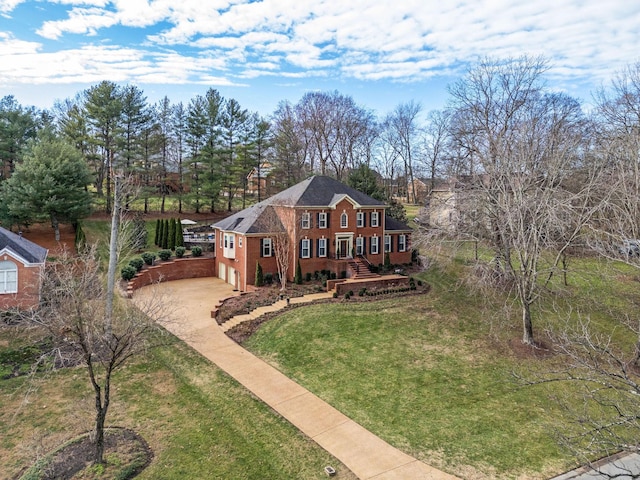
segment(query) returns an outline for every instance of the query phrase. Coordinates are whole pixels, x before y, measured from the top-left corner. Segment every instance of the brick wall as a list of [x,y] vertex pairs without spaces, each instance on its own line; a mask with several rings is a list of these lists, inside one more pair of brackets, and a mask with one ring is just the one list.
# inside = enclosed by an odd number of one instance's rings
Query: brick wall
[[5,255],[1,260],[8,260],[13,262],[17,265],[18,285],[18,292],[14,294],[0,294],[0,309],[7,309],[14,308],[27,309],[37,307],[40,299],[40,286],[41,266],[26,266],[13,258]]
[[352,290],[356,295],[361,288],[367,288],[367,290],[401,287],[409,286],[409,277],[393,275],[395,276],[383,277],[379,279],[369,279],[358,282],[348,282],[339,279],[327,281],[327,291],[335,290],[340,296]]
[[134,277],[128,284],[127,289],[129,293],[144,286],[159,282],[176,280],[188,278],[215,277],[215,259],[202,257],[196,258],[189,258],[175,259],[171,261],[161,262],[156,265],[145,268]]

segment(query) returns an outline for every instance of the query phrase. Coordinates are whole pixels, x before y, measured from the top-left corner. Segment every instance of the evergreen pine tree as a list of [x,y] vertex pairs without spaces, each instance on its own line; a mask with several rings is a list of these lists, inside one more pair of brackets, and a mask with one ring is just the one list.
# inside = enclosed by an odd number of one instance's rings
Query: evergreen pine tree
[[297,263],[295,276],[294,279],[294,283],[297,284],[302,284],[302,274],[300,262],[298,261]]
[[256,262],[255,284],[256,287],[262,287],[264,284],[264,280],[263,271],[261,266],[259,262]]
[[168,233],[169,227],[168,220],[164,219],[162,223],[163,223],[162,234],[162,241],[160,246],[164,249],[168,249]]
[[168,237],[167,242],[167,248],[171,250],[175,250],[175,242],[176,222],[175,218],[171,218],[169,221]]
[[178,247],[178,246],[183,247],[184,245],[183,230],[181,222],[178,220],[176,220],[175,239],[175,246]]
[[155,236],[154,239],[154,245],[158,246],[161,236],[161,220],[158,218],[156,222]]

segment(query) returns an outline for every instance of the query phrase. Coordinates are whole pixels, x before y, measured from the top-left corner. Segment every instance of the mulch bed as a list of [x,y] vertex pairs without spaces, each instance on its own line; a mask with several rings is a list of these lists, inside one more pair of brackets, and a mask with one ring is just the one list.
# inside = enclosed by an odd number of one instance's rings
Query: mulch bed
[[[336,298],[332,298],[319,300],[309,303],[297,304],[292,304],[282,311],[267,313],[254,320],[243,322],[225,333],[233,340],[240,345],[244,342],[259,329],[262,324],[276,317],[286,311],[296,308],[312,305],[331,303],[351,303],[370,302],[394,298],[421,295],[427,293],[430,289],[429,285],[425,284],[414,290],[403,292],[395,292],[383,295],[373,297],[356,295],[347,300],[344,296]],[[240,297],[235,297],[231,298],[229,304],[225,301],[223,308],[227,309],[226,315],[233,316],[233,307],[237,306],[242,302],[238,301],[246,296]],[[247,313],[245,309],[237,314]],[[251,292],[260,294],[260,290],[257,292]],[[314,289],[313,293],[318,291]]]
[[[132,430],[121,428],[110,428],[105,430],[105,446],[104,455],[106,459],[112,459],[102,467],[92,467],[95,447],[87,433],[45,457],[48,461],[39,463],[33,466],[31,470],[39,468],[41,472],[39,476],[32,475],[27,478],[37,478],[41,480],[67,480],[93,477],[93,474],[88,477],[83,474],[88,468],[98,468],[103,469],[103,478],[118,478],[123,480],[132,479],[149,465],[153,457],[153,453],[144,439]],[[15,478],[17,480],[24,478],[24,474]]]

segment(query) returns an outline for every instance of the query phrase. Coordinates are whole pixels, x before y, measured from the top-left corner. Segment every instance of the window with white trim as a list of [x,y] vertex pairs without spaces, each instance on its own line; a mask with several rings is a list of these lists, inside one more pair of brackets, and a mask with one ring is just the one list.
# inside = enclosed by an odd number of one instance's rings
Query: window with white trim
[[320,257],[326,257],[327,255],[327,239],[325,238],[320,238],[322,239],[318,239],[318,245],[317,256]]
[[304,258],[310,258],[310,250],[311,240],[309,239],[303,239],[301,242],[301,257]]
[[272,255],[272,239],[270,238],[264,238],[262,241],[262,257],[271,257]]
[[364,237],[357,237],[356,240],[356,255],[364,255]]
[[234,249],[235,238],[234,234],[230,234],[224,233],[224,249],[223,254],[225,258],[235,258],[235,247]]
[[327,228],[327,213],[325,212],[321,212],[319,213],[318,214],[318,228],[324,229]]
[[364,227],[364,212],[360,212],[360,211],[356,213],[356,226],[360,228]]
[[346,212],[344,212],[341,214],[340,223],[341,228],[347,228],[348,226],[348,216]]
[[384,238],[384,249],[385,253],[387,253],[391,251],[391,236],[389,235],[385,235]]
[[379,252],[379,237],[375,236],[371,238],[371,254],[378,254]]
[[399,252],[403,252],[406,251],[406,235],[402,234],[398,236],[398,250]]
[[17,266],[14,262],[8,261],[0,261],[0,294],[17,293],[18,289],[17,276]]
[[379,225],[379,212],[371,212],[371,227],[378,227]]
[[302,215],[301,224],[301,228],[304,229],[310,229],[311,227],[310,214],[309,212],[304,212]]
[[373,255],[377,255],[378,253],[378,237],[371,237],[371,252]]

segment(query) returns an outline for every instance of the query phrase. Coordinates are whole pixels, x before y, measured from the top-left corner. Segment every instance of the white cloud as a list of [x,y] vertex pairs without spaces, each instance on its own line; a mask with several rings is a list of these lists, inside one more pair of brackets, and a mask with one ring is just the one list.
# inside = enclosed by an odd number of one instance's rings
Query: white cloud
[[[237,86],[236,80],[264,77],[301,78],[313,76],[344,79],[414,81],[438,75],[449,75],[486,55],[499,57],[541,53],[548,57],[552,66],[550,77],[559,82],[603,82],[615,71],[638,59],[637,46],[640,42],[640,4],[627,0],[536,0],[468,0],[429,2],[422,0],[75,0],[40,0],[39,7],[51,3],[66,10],[66,18],[44,22],[37,32],[45,39],[41,44],[28,41],[16,30],[0,35],[0,73],[18,81],[59,82],[114,75],[114,80],[139,78],[142,82],[175,83],[200,82]],[[33,0],[0,0],[0,14],[13,14]],[[141,46],[112,35],[115,31],[120,33],[130,31],[147,38]],[[85,46],[73,46],[74,35],[84,35]]]
[[36,32],[43,37],[49,39],[57,39],[66,33],[81,34],[85,34],[91,36],[97,35],[98,30],[116,25],[118,21],[115,14],[106,10],[98,8],[75,8],[70,11],[68,19],[60,21],[48,21]]

